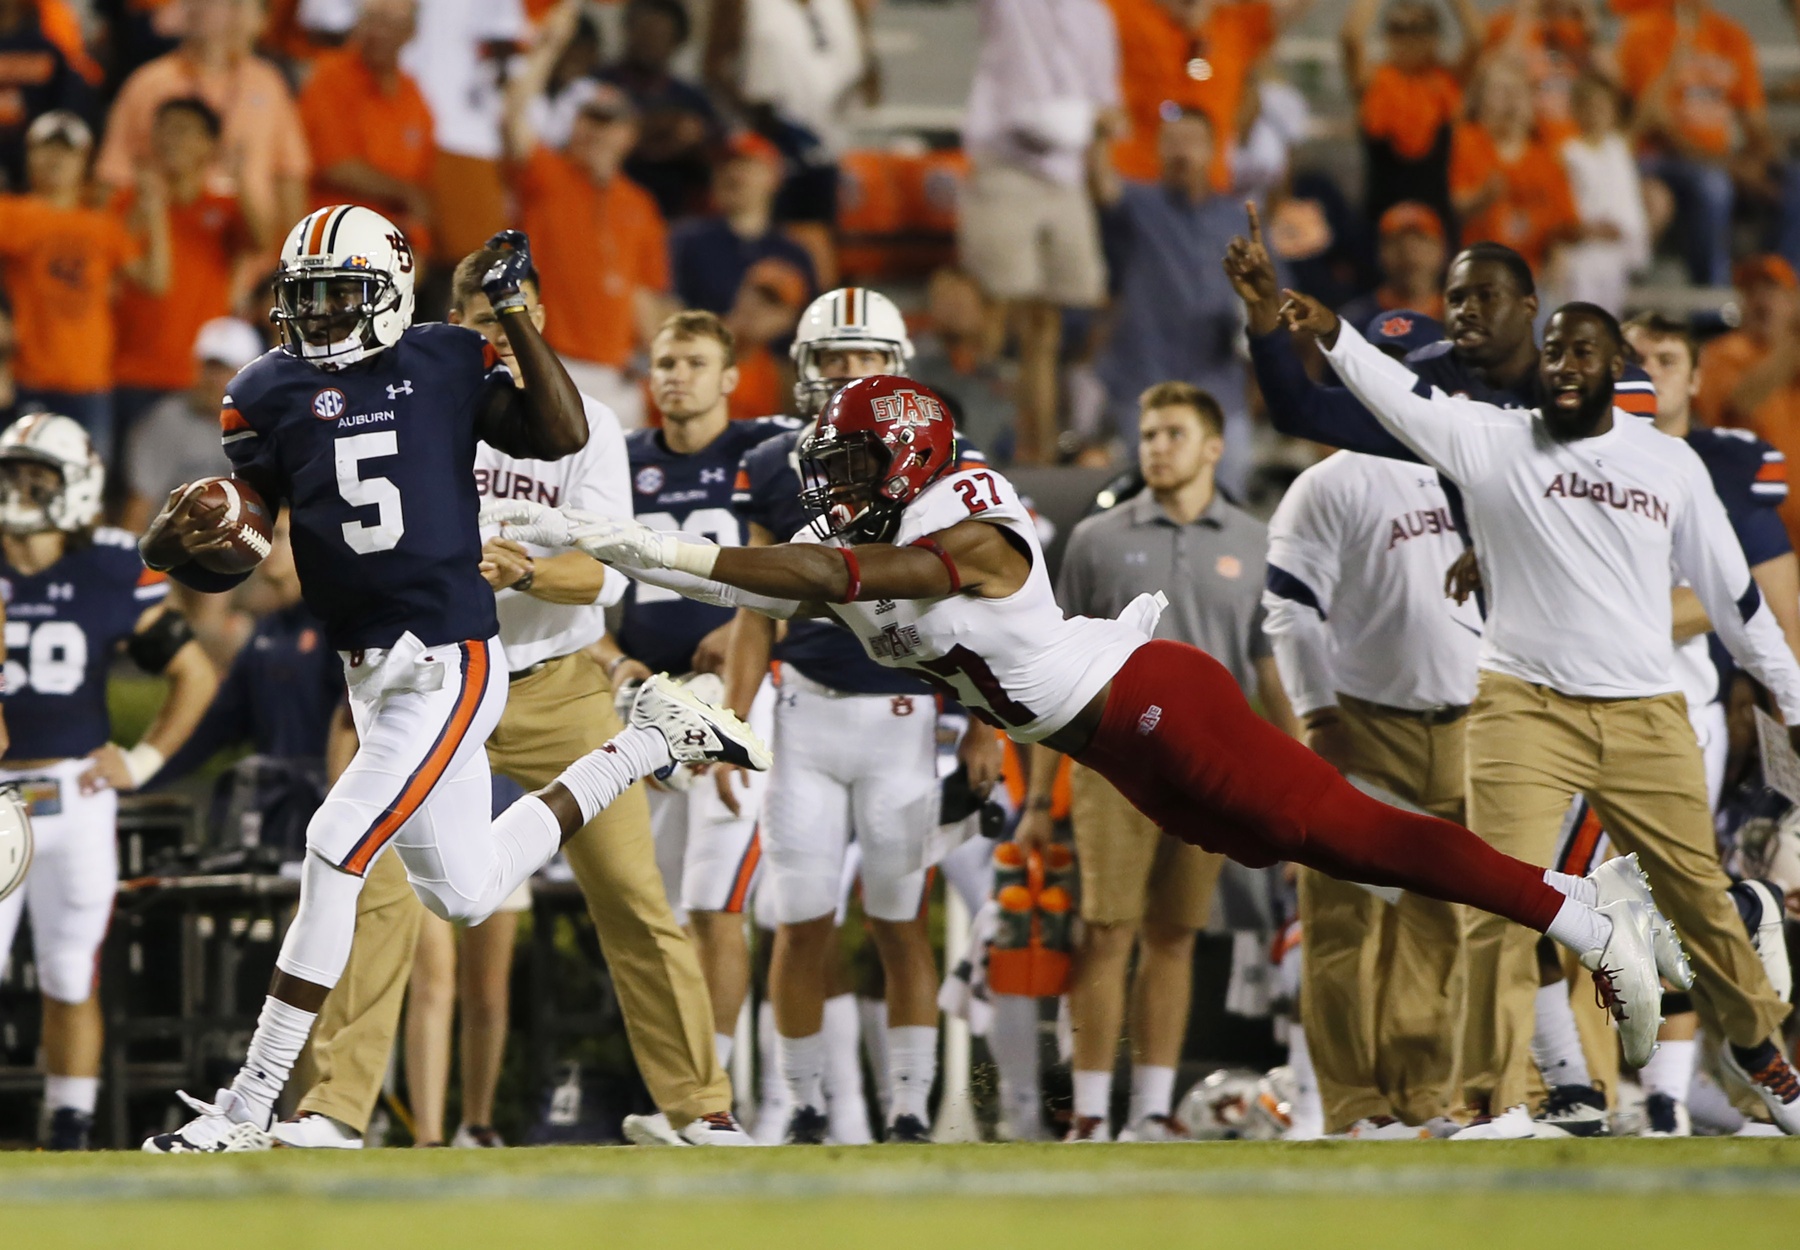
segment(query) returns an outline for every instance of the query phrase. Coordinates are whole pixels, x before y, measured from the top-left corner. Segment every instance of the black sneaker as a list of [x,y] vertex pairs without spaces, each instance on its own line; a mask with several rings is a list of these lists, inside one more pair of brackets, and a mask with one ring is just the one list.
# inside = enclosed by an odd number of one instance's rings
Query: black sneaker
[[917,1116],[907,1114],[899,1116],[888,1126],[883,1139],[885,1144],[928,1144],[932,1141],[929,1127]]
[[1684,1137],[1692,1135],[1686,1107],[1665,1093],[1652,1093],[1646,1097],[1644,1105],[1644,1124],[1641,1135],[1647,1137]]
[[813,1107],[800,1107],[791,1114],[782,1144],[791,1145],[823,1145],[829,1128],[827,1117]]
[[1594,1137],[1610,1135],[1606,1101],[1600,1090],[1587,1085],[1560,1085],[1551,1089],[1539,1114],[1534,1118],[1537,1125],[1574,1137]]
[[94,1119],[92,1114],[67,1107],[54,1109],[51,1119],[45,1149],[52,1151],[85,1151],[90,1149],[89,1141]]

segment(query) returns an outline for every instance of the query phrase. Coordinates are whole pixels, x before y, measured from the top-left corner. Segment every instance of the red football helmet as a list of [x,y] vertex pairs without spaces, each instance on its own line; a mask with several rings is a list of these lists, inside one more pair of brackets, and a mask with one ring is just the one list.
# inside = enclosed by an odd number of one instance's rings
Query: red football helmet
[[865,542],[888,541],[898,523],[902,509],[954,464],[956,432],[948,406],[928,387],[903,376],[880,375],[853,380],[834,393],[812,433],[799,448],[806,484],[801,501],[818,515],[828,533]]

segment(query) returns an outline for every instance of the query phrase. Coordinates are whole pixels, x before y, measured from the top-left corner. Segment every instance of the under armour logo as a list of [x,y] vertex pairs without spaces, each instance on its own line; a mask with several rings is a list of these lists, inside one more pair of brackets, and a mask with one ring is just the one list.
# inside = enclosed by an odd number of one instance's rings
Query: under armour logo
[[684,745],[697,746],[705,746],[708,739],[705,731],[697,728],[689,728],[682,733],[682,740]]
[[712,484],[723,483],[728,475],[724,468],[702,469],[699,475],[699,479],[702,484]]
[[1137,723],[1137,733],[1141,736],[1147,736],[1159,725],[1164,710],[1159,705],[1151,704],[1140,716]]
[[387,397],[392,401],[401,395],[410,395],[414,392],[410,379],[404,379],[398,386],[392,385],[386,386]]

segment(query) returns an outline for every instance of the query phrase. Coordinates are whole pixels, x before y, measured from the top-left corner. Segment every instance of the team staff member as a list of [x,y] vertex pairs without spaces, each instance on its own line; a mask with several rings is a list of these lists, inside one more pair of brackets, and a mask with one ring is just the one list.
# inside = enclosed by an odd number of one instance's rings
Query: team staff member
[[[1134,1082],[1123,1140],[1166,1140],[1187,1136],[1171,1113],[1174,1080],[1187,1027],[1194,937],[1208,921],[1224,857],[1167,837],[1099,774],[1077,763],[1070,778],[1084,928],[1068,993],[1074,1033],[1074,1119],[1068,1141],[1107,1141],[1112,1076],[1134,941],[1140,949],[1130,1011]],[[1259,697],[1270,722],[1299,736],[1263,628],[1260,602],[1268,529],[1217,493],[1213,474],[1224,450],[1224,414],[1214,397],[1187,382],[1166,382],[1147,389],[1139,400],[1139,463],[1148,489],[1129,502],[1081,522],[1070,537],[1060,573],[1056,601],[1067,614],[1114,618],[1138,595],[1164,589],[1172,598],[1155,635],[1200,647],[1226,667],[1246,694]],[[1056,752],[1040,745],[1033,753],[1026,809],[1016,836],[1030,845],[1049,841]]]
[[[111,914],[118,878],[116,839],[117,793],[138,789],[179,749],[201,718],[217,686],[216,673],[179,613],[167,607],[168,581],[139,564],[131,535],[96,525],[101,505],[103,469],[87,435],[66,416],[38,414],[22,418],[0,435],[0,577],[7,599],[5,701],[11,743],[0,766],[0,782],[18,785],[33,819],[36,855],[22,887],[0,904],[0,973],[5,965],[22,912],[29,908],[43,1016],[42,1040],[51,1149],[86,1149],[99,1083],[103,1023],[95,985],[96,960]],[[106,693],[108,672],[121,649],[142,669],[168,678],[168,693],[140,743],[127,749],[112,744]]]
[[[652,1096],[669,1120],[662,1131],[679,1144],[749,1144],[730,1116],[731,1089],[711,1046],[712,1011],[693,945],[671,911],[657,866],[644,790],[635,784],[574,835],[562,848],[585,898],[616,987],[635,1059]],[[604,608],[625,590],[624,578],[575,552],[554,553],[495,538],[484,545],[481,572],[496,592],[501,637],[511,670],[507,707],[486,745],[491,768],[529,788],[546,785],[571,761],[602,745],[621,729],[607,672],[589,650],[605,633]],[[327,1001],[314,1037],[314,1051],[331,1055],[318,1084],[300,1101],[300,1117],[276,1128],[276,1138],[289,1145],[358,1144],[381,1088],[423,909],[416,905],[362,913],[345,980]],[[554,461],[512,457],[482,442],[476,457],[476,486],[484,500],[529,497],[607,516],[629,516],[631,504],[623,436],[612,410],[583,395],[590,440],[580,453]],[[513,368],[506,332],[480,284],[501,253],[486,248],[465,258],[455,269],[450,320],[481,332]],[[384,875],[378,864],[364,895],[412,897],[399,870]],[[548,316],[533,277],[521,284],[533,323],[541,327]]]
[[[1366,780],[1435,815],[1463,824],[1465,719],[1474,696],[1481,623],[1472,602],[1453,604],[1443,594],[1444,572],[1463,552],[1437,475],[1419,465],[1342,451],[1303,472],[1285,495],[1270,524],[1265,624],[1288,697],[1304,723],[1306,744],[1347,776]],[[1463,934],[1466,909],[1409,892],[1390,900],[1304,867],[1299,870],[1299,906],[1303,935],[1300,1011],[1325,1113],[1325,1131],[1363,1139],[1416,1138],[1419,1126],[1461,1104],[1460,1039],[1466,983]],[[1384,328],[1404,348],[1439,339],[1441,328],[1417,313],[1380,313],[1371,327],[1372,342]]]

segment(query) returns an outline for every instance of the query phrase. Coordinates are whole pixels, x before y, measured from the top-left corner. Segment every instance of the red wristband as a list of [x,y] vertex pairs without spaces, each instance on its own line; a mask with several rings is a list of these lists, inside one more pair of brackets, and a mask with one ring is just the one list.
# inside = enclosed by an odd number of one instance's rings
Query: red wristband
[[838,602],[847,604],[855,601],[859,594],[862,585],[858,560],[849,548],[837,548],[845,563],[848,580],[848,586],[845,594]]
[[948,573],[951,584],[951,593],[959,593],[963,586],[958,570],[953,560],[937,541],[927,536],[917,539],[908,545],[929,551],[939,559]]

